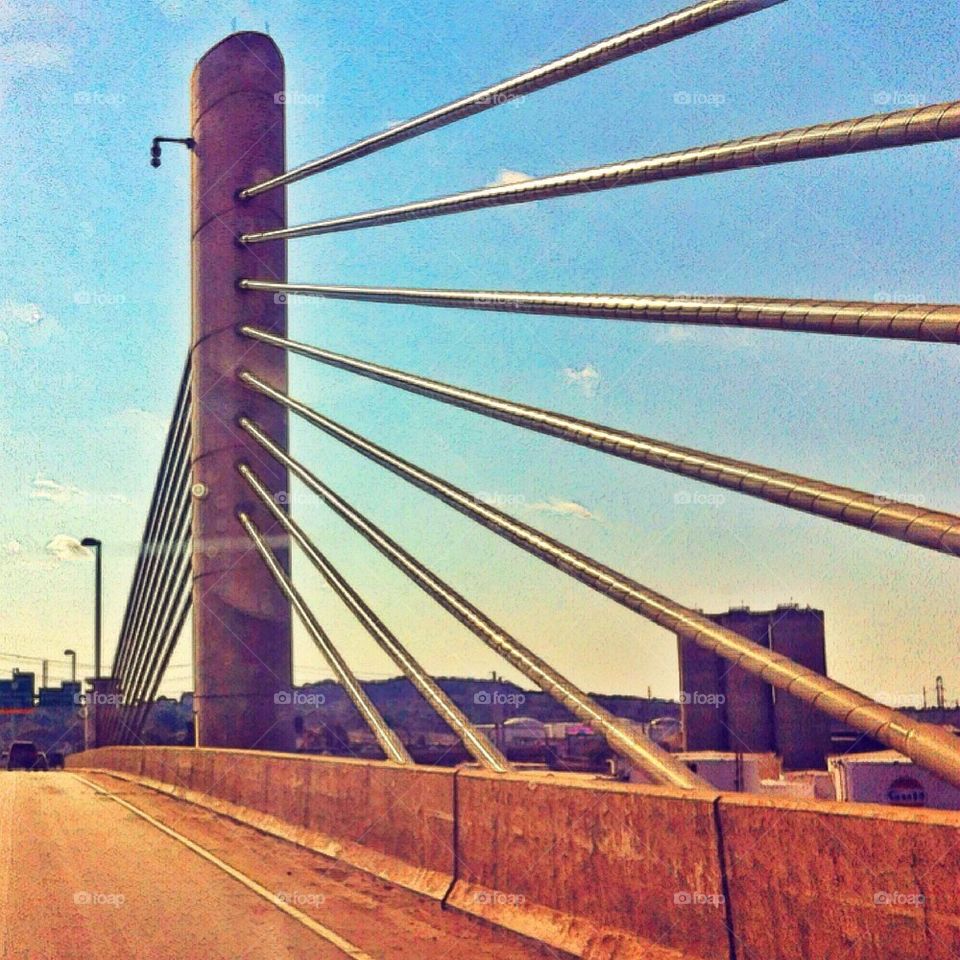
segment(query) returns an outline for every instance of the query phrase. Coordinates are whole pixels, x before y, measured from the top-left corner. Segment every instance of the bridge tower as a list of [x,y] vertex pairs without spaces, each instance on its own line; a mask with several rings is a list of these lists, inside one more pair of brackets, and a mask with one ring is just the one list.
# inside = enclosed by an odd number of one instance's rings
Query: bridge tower
[[286,225],[285,192],[282,188],[246,201],[237,197],[239,189],[285,169],[284,62],[276,44],[265,34],[241,31],[213,46],[196,65],[191,84],[191,134],[193,138],[191,255],[192,259],[193,517],[193,622],[198,746],[284,750],[292,747],[293,730],[282,706],[292,685],[291,608],[237,521],[238,509],[248,514],[265,534],[285,570],[289,571],[289,539],[236,470],[240,461],[255,463],[259,474],[277,499],[288,496],[288,470],[264,455],[236,423],[242,414],[256,419],[286,450],[288,431],[286,410],[242,386],[236,377],[239,363],[279,390],[287,389],[287,351],[254,349],[236,330],[247,322],[286,335],[285,297],[251,297],[238,290],[240,278],[263,274],[286,280],[285,241],[250,247],[237,241],[241,234]]

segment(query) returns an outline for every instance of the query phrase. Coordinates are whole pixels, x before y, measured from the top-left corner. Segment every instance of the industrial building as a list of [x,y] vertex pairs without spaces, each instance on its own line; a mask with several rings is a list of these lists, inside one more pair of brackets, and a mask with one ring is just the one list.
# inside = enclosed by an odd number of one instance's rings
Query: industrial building
[[35,674],[31,672],[24,672],[14,669],[11,679],[0,679],[0,709],[9,710],[19,710],[32,708],[34,704],[35,690]]
[[[708,650],[678,636],[684,750],[780,755],[784,771],[825,769],[830,745],[830,720],[796,698],[773,687]],[[724,613],[707,615],[712,621],[821,674],[826,675],[824,612],[790,603],[769,611],[752,611],[747,607],[735,607]]]

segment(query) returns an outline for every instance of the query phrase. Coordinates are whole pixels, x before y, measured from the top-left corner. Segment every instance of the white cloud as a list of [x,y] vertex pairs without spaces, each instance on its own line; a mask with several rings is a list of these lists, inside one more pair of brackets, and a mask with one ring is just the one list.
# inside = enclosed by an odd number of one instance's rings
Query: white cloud
[[499,171],[497,178],[488,186],[499,186],[516,184],[534,179],[529,175],[519,171],[504,168]]
[[59,504],[66,503],[83,496],[83,492],[75,486],[66,484],[38,475],[32,482],[32,489],[30,493],[30,498],[47,500]]
[[548,512],[584,520],[598,519],[597,515],[583,505],[574,501],[551,498],[547,501],[535,502],[528,505],[529,510],[540,512]]
[[17,302],[10,300],[5,300],[0,305],[0,326],[36,326],[43,318],[43,311],[37,304]]
[[593,396],[601,379],[601,375],[598,369],[590,363],[578,369],[569,367],[563,369],[563,376],[569,384],[578,386],[587,397]]
[[19,72],[29,69],[54,69],[69,70],[70,60],[68,49],[58,44],[35,41],[17,41],[0,45],[0,60],[10,72]]
[[79,542],[75,537],[65,534],[57,534],[46,544],[46,550],[49,555],[60,561],[70,561],[89,558],[92,553]]

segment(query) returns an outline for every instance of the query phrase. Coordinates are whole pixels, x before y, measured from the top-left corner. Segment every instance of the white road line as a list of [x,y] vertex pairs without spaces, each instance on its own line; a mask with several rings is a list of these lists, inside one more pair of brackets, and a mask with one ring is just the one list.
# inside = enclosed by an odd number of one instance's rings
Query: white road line
[[374,958],[296,908],[287,903],[269,890],[223,861],[201,846],[152,817],[123,799],[81,776],[74,774],[77,779],[90,787],[96,792],[108,797],[180,843],[201,857],[214,865],[331,944],[352,960],[376,960]]

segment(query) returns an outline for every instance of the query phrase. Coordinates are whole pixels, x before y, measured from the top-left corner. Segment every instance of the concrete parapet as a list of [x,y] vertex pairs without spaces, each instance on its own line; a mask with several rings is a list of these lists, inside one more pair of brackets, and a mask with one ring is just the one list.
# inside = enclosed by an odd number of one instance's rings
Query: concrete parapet
[[589,960],[954,960],[960,955],[960,813],[728,793],[696,792],[539,772],[499,775],[473,769],[405,768],[382,762],[218,749],[108,747],[68,757],[68,767],[99,769],[181,797],[435,899],[451,907]]

